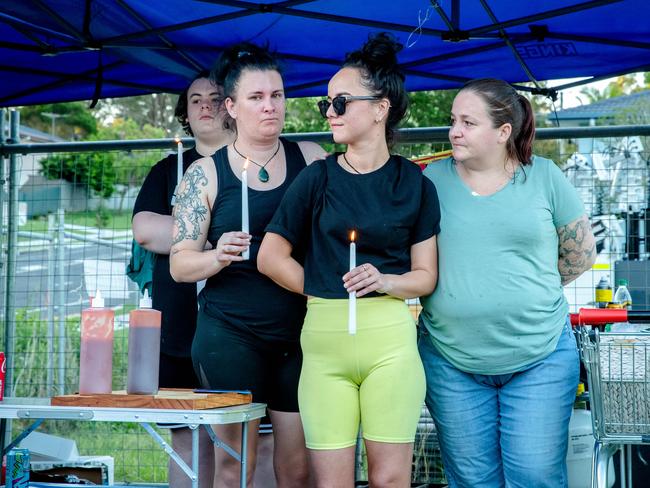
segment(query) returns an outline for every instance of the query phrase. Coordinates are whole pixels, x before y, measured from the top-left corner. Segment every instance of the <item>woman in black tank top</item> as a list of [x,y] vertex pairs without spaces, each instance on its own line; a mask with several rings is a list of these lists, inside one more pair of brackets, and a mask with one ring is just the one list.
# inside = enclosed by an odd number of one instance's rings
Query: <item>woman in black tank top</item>
[[[284,124],[285,106],[283,84],[277,61],[269,52],[249,43],[243,43],[227,49],[219,59],[212,73],[213,80],[224,87],[225,105],[230,118],[223,124],[236,129],[236,141],[220,150],[211,158],[200,159],[187,170],[181,184],[174,213],[174,236],[170,260],[171,273],[176,281],[191,282],[207,279],[207,283],[199,298],[200,308],[192,351],[194,367],[203,387],[213,389],[251,390],[255,402],[267,403],[276,439],[275,468],[278,487],[306,486],[308,482],[307,460],[297,403],[297,386],[301,363],[299,336],[305,310],[305,298],[285,290],[257,271],[256,259],[264,231],[289,185],[305,165],[326,155],[318,145],[306,142],[294,143],[279,139]],[[239,487],[239,464],[225,452],[217,450],[214,487]],[[242,232],[242,170],[246,160],[250,232]],[[219,438],[231,445],[239,445],[242,430],[236,425],[213,426]],[[249,481],[254,473],[258,421],[249,430]],[[213,243],[214,249],[203,250],[206,242]]]

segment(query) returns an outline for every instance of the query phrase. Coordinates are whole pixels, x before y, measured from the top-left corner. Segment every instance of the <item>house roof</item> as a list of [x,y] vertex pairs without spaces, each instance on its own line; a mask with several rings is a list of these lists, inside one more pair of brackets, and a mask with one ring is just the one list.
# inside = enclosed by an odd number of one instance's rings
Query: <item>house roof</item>
[[21,139],[28,139],[35,142],[64,142],[67,140],[62,138],[27,126],[21,125],[20,128],[20,135]]
[[636,93],[610,98],[587,104],[563,110],[557,112],[557,118],[561,120],[583,120],[609,118],[613,118],[642,105],[646,105],[650,106],[650,89]]
[[[30,141],[33,142],[66,142],[66,139],[56,136],[51,135],[47,133],[24,125],[20,125],[19,129],[20,133],[20,138],[22,142]],[[9,138],[9,127],[6,125],[4,138],[5,140]]]

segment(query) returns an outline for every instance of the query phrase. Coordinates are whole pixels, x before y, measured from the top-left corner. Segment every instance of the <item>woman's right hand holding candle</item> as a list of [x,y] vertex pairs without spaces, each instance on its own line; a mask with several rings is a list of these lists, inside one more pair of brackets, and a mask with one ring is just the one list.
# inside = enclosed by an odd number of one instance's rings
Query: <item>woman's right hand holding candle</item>
[[223,268],[235,261],[244,261],[243,252],[249,249],[251,241],[251,235],[247,233],[239,231],[225,232],[219,239],[215,248],[216,258],[218,264]]

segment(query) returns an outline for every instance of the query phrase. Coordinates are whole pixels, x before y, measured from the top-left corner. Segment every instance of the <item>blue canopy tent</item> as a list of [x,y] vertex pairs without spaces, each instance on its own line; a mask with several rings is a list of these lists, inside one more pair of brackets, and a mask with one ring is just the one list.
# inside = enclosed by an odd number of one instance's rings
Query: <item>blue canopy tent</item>
[[390,31],[406,46],[399,58],[407,72],[407,87],[411,90],[455,88],[468,79],[487,76],[500,77],[512,83],[574,77],[604,78],[624,73],[650,70],[650,2],[646,0],[540,0],[533,2],[497,0],[297,0],[275,1],[209,0],[11,0],[0,3],[0,106],[10,106],[180,91],[198,69],[209,68],[220,51],[229,44],[243,40],[269,44],[285,62],[285,85],[289,96],[324,95],[327,82],[347,53],[361,45],[371,32]]

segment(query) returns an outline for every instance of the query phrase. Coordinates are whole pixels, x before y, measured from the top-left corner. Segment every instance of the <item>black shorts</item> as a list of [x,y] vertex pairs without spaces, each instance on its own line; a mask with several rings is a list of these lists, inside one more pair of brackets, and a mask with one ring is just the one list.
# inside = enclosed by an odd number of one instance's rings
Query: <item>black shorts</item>
[[251,390],[254,402],[266,403],[269,409],[284,412],[298,412],[297,390],[302,362],[302,355],[299,342],[279,342],[264,340],[247,330],[239,328],[199,311],[197,322],[197,328],[192,347],[192,357],[195,371],[203,389]]
[[184,388],[195,389],[201,386],[195,373],[191,357],[178,357],[162,353],[160,354],[159,377],[159,388]]

